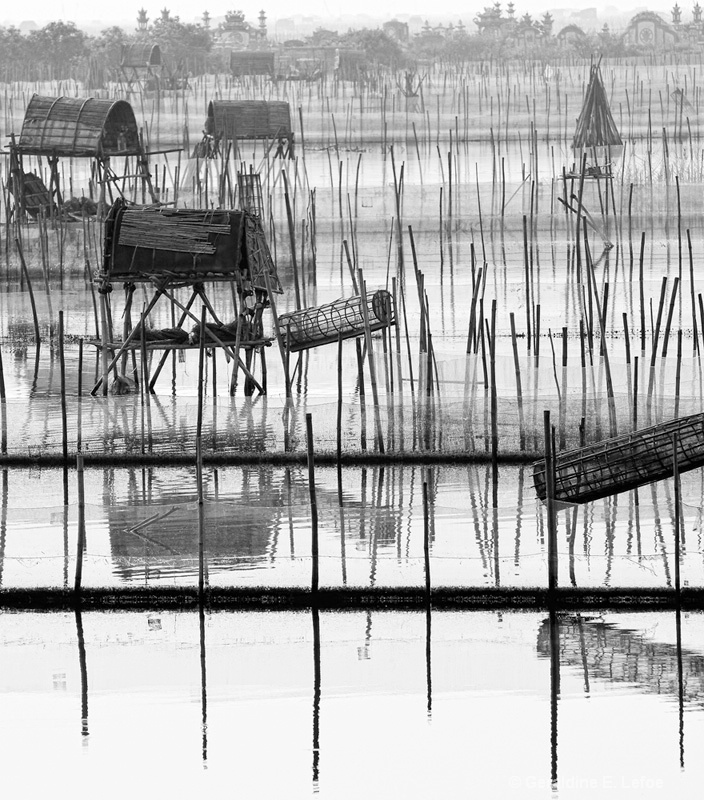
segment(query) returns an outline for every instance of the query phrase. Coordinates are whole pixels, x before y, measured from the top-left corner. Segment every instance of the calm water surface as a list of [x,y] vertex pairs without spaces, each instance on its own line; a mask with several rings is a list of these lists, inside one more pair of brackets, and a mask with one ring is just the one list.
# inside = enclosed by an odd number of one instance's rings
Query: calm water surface
[[703,698],[704,624],[701,614],[684,614],[678,638],[675,614],[575,615],[551,619],[540,613],[357,613],[281,613],[165,613],[3,614],[0,618],[0,744],[4,755],[3,786],[10,797],[40,798],[58,791],[104,797],[207,796],[369,798],[423,797],[698,797],[704,773],[698,754],[704,744]]
[[[495,486],[490,465],[476,464],[462,467],[398,465],[338,469],[318,466],[315,473],[319,525],[321,585],[333,587],[424,586],[424,530],[427,515],[432,586],[449,587],[500,586],[531,587],[547,585],[547,531],[544,505],[536,499],[531,466],[500,466]],[[192,586],[197,584],[199,527],[195,468],[161,466],[140,468],[92,468],[85,471],[87,541],[83,561],[83,585],[97,587],[144,586]],[[311,506],[306,466],[279,467],[258,465],[205,468],[203,482],[205,505],[204,539],[210,586],[308,586],[311,575]],[[674,490],[670,480],[586,505],[561,508],[558,514],[559,581],[563,586],[672,586],[674,579]],[[0,471],[0,585],[7,587],[72,587],[77,563],[78,490],[76,470],[15,468]],[[680,567],[683,585],[704,586],[704,546],[702,542],[702,474],[696,470],[682,476],[682,540]],[[423,484],[428,488],[428,506],[423,503]]]

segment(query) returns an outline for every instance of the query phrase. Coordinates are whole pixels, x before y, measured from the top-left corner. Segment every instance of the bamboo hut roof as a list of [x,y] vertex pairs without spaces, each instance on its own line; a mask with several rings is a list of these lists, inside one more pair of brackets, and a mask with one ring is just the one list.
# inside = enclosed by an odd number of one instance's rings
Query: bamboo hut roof
[[622,141],[610,110],[609,105],[598,64],[592,64],[590,72],[590,78],[581,112],[578,120],[572,146],[576,149],[622,145]]
[[214,101],[209,102],[208,111],[208,127],[213,135],[231,139],[238,138],[248,139],[265,138],[270,139],[292,135],[291,123],[289,102],[279,101]]
[[134,155],[140,153],[139,133],[132,108],[127,101],[90,98],[45,97],[36,94],[30,100],[25,115],[17,147],[20,153],[54,156],[85,157],[106,157],[114,155]]
[[100,279],[109,282],[152,282],[155,278],[184,284],[208,281],[233,281],[238,275],[250,281],[255,288],[266,290],[264,271],[269,273],[272,290],[281,291],[275,267],[259,219],[246,211],[185,209],[147,206],[129,206],[120,198],[112,207],[106,221],[103,264]]
[[122,45],[121,54],[121,66],[126,67],[143,67],[161,66],[161,52],[158,44],[148,43],[139,43],[130,45]]

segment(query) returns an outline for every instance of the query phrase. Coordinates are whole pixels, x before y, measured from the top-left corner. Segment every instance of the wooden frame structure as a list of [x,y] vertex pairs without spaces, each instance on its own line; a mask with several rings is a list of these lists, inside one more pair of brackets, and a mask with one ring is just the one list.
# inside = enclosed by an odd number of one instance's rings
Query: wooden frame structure
[[141,179],[148,189],[151,199],[155,201],[147,157],[142,145],[132,106],[125,101],[90,98],[49,97],[34,94],[27,107],[19,139],[11,138],[11,174],[14,187],[23,187],[15,196],[15,201],[23,211],[26,207],[24,191],[26,174],[22,158],[33,155],[46,157],[50,169],[49,190],[53,202],[60,207],[63,203],[57,163],[61,157],[92,158],[99,169],[100,187],[99,209],[106,205],[106,193],[113,202],[113,187],[117,194],[122,194],[118,182],[124,179],[113,171],[110,160],[115,157],[136,157],[136,177]]
[[[259,218],[245,211],[175,209],[129,205],[123,200],[117,200],[106,218],[103,263],[96,281],[101,301],[101,340],[93,342],[102,352],[102,376],[91,392],[95,395],[101,385],[105,395],[109,375],[113,370],[117,378],[125,376],[128,356],[132,353],[135,379],[138,375],[134,353],[138,348],[143,353],[142,377],[147,382],[144,360],[147,350],[165,350],[156,369],[148,380],[148,388],[152,391],[170,350],[194,349],[200,346],[200,319],[191,309],[199,298],[210,317],[206,321],[204,333],[206,348],[222,348],[234,361],[230,392],[235,393],[239,370],[245,375],[245,394],[266,393],[264,348],[272,343],[263,333],[263,311],[274,302],[270,294],[282,292]],[[227,323],[221,321],[207,295],[206,284],[227,282],[231,286],[233,320]],[[160,299],[169,300],[181,313],[175,328],[159,331],[148,330],[147,324],[150,313]],[[126,293],[122,340],[116,340],[112,333],[111,319],[107,298],[115,283],[123,283]],[[140,323],[133,327],[131,321],[132,298],[137,283],[149,285],[154,292],[141,314]],[[179,301],[173,290],[188,286],[192,293],[185,304]],[[258,382],[253,372],[256,353],[261,356],[263,380]],[[189,332],[182,327],[189,321],[196,323],[197,329]]]

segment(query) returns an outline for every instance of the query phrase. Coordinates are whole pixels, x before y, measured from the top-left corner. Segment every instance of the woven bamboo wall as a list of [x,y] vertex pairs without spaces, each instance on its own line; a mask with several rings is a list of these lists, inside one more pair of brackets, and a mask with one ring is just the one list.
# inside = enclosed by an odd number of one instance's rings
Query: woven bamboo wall
[[[678,467],[681,473],[704,465],[704,414],[696,414],[600,442],[594,445],[557,454],[555,461],[555,499],[562,502],[582,503],[609,496],[673,476],[673,434],[677,434]],[[534,464],[533,478],[537,495],[542,500],[546,500],[546,465],[544,459]]]
[[289,103],[282,101],[210,101],[208,109],[208,127],[213,135],[233,139],[271,139],[292,136],[290,109]]
[[21,153],[41,155],[99,157],[114,155],[134,155],[140,152],[139,133],[132,108],[126,101],[89,98],[46,97],[35,94],[28,105],[18,143],[18,149]]
[[[363,309],[361,296],[343,298],[322,306],[283,314],[279,318],[279,324],[286,338],[287,345],[292,352],[338,341],[340,335],[343,339],[362,336],[365,330]],[[370,330],[374,331],[395,324],[393,297],[389,292],[380,289],[373,293],[368,293],[366,298]]]

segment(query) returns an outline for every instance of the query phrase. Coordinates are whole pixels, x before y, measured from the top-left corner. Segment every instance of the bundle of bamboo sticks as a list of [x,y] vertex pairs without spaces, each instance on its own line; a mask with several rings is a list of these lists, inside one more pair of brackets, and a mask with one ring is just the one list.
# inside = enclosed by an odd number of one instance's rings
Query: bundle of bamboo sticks
[[125,211],[120,225],[119,244],[129,246],[198,254],[215,254],[217,247],[216,242],[211,239],[211,235],[228,235],[231,231],[229,220],[224,223],[210,221],[202,214],[180,214],[165,215],[153,210],[129,210]]

